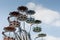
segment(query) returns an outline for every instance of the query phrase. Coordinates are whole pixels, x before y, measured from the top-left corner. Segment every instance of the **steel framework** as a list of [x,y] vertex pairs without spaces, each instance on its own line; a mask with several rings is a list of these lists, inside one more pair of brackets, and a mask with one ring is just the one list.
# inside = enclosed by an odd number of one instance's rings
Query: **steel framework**
[[[14,11],[9,13],[9,15],[7,19],[9,23],[9,26],[3,28],[4,30],[2,33],[4,37],[3,40],[32,40],[31,37],[31,35],[30,34],[32,25],[36,24],[36,27],[33,28],[33,32],[37,32],[35,33],[40,32],[42,31],[41,27],[38,27],[38,24],[42,23],[41,20],[37,20],[32,17],[33,14],[34,16],[35,12],[34,10],[30,10],[25,6],[20,6],[16,9],[19,11]],[[45,37],[47,35],[43,33],[39,33],[37,37],[34,38],[34,40],[36,40],[36,38],[43,37],[41,38]],[[30,28],[28,33],[26,29],[25,31],[25,26],[26,28],[25,24],[26,26],[25,22],[26,23],[30,24]],[[22,27],[21,25],[23,25],[23,28]],[[14,20],[12,20],[13,17]],[[22,23],[23,21],[23,24]],[[12,36],[12,34],[13,34],[13,35]],[[44,39],[42,39],[42,40],[43,40]]]

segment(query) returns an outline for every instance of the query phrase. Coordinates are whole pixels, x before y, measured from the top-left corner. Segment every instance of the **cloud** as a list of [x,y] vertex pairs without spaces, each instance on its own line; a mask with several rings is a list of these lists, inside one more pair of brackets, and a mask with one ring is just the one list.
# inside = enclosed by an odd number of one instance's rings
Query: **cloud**
[[[52,26],[58,26],[59,28],[60,24],[60,13],[56,11],[46,8],[40,4],[41,5],[37,4],[31,2],[26,5],[29,9],[35,10],[36,14],[34,15],[35,19],[42,20],[42,23],[48,24]],[[60,37],[50,36],[52,35],[47,35],[47,36],[43,38],[46,40],[60,40]],[[33,37],[37,37],[35,36],[37,35],[33,36]],[[40,40],[39,38],[38,40]]]
[[36,5],[35,4],[31,2],[32,3],[28,3],[26,6],[30,9],[34,9]]
[[[29,9],[35,10],[36,14],[34,15],[35,19],[42,20],[42,22],[46,24],[53,25],[55,26],[56,23],[56,26],[60,26],[59,24],[60,20],[60,16],[59,12],[52,10],[49,9],[42,6],[43,5],[38,5],[34,3],[31,2],[26,5]],[[58,21],[59,19],[59,23]],[[57,21],[57,19],[58,19],[58,20]],[[54,21],[54,22],[53,23],[53,21]]]
[[43,39],[48,40],[60,40],[60,37],[56,37],[48,35]]
[[58,20],[54,22],[51,24],[54,25],[60,27],[60,20]]

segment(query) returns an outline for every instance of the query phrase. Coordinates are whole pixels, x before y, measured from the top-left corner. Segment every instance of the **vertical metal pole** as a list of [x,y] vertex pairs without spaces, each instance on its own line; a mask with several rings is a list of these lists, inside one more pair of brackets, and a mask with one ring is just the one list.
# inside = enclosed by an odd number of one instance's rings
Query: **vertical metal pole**
[[9,34],[8,40],[11,38],[9,38],[10,36],[10,31]]
[[35,40],[39,37],[35,37],[34,40]]
[[16,40],[17,39],[18,40],[16,33],[14,31],[15,39]]
[[10,31],[9,33],[9,38],[10,36]]
[[[30,26],[29,34],[28,35],[30,40],[31,40],[31,36],[30,31],[31,33],[31,29],[32,23]],[[31,14],[30,17],[31,19]]]
[[[32,24],[31,26],[30,24],[30,28],[29,33],[30,34]],[[30,17],[31,19],[31,14]]]
[[31,19],[31,14],[30,17]]
[[30,31],[31,33],[31,28],[32,24],[31,23],[28,35],[30,40],[31,40],[31,36]]
[[21,27],[18,28],[19,32],[18,30],[19,34],[20,37],[21,35],[22,30]]
[[24,20],[23,25],[24,31],[25,29],[25,22]]
[[31,28],[31,24],[30,27],[29,32],[30,34]]
[[41,37],[42,39],[43,40],[43,37]]

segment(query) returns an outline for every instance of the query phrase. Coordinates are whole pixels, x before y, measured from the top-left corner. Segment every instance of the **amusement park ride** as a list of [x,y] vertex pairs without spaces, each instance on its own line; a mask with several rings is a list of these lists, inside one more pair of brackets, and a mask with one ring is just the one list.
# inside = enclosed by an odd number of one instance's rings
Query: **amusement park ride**
[[[3,40],[32,40],[30,33],[31,32],[31,27],[32,27],[32,25],[37,24],[37,25],[40,24],[41,22],[40,20],[37,20],[32,17],[33,14],[35,14],[35,11],[34,10],[28,10],[28,8],[26,6],[20,6],[17,8],[17,11],[10,12],[9,15],[7,19],[9,23],[9,26],[3,28],[5,30],[2,33],[4,37]],[[43,30],[41,29],[42,28],[37,26],[33,28],[33,32],[36,32],[37,33],[37,32],[41,32]],[[43,37],[45,37],[47,35],[43,33],[40,33],[37,35],[37,37],[34,38],[34,40],[36,40],[36,38],[38,38],[41,37],[42,39],[43,40]],[[27,26],[25,26],[26,24],[25,23],[27,23],[30,24],[30,29],[29,29],[29,32],[26,31],[25,29],[25,27],[27,27]],[[23,30],[21,25],[22,25],[21,22],[23,22]],[[11,19],[14,17],[14,20]],[[13,36],[13,37],[10,37]],[[9,34],[7,35],[7,34]],[[12,34],[14,34],[12,35]],[[9,35],[9,36],[8,36]]]

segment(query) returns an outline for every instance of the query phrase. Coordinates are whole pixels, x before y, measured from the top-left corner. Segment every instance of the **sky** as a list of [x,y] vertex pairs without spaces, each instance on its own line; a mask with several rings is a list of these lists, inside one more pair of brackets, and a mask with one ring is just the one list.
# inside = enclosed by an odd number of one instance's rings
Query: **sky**
[[[13,11],[17,11],[17,7],[20,6],[24,5],[25,6],[26,6],[30,9],[35,11],[36,12],[35,15],[32,16],[36,17],[34,18],[42,21],[43,22],[39,25],[42,29],[42,33],[46,33],[48,35],[43,39],[48,40],[60,40],[60,34],[59,36],[60,32],[60,7],[59,3],[60,5],[60,0],[0,0],[0,36],[0,40],[2,39],[3,40],[3,35],[1,33],[2,32],[4,27],[8,26],[8,24],[7,17],[8,17],[10,12]],[[32,32],[30,33],[34,36],[31,36],[34,38],[36,35],[36,33]],[[39,39],[40,38],[36,39],[39,40]],[[33,34],[34,34],[35,35],[33,35]]]

